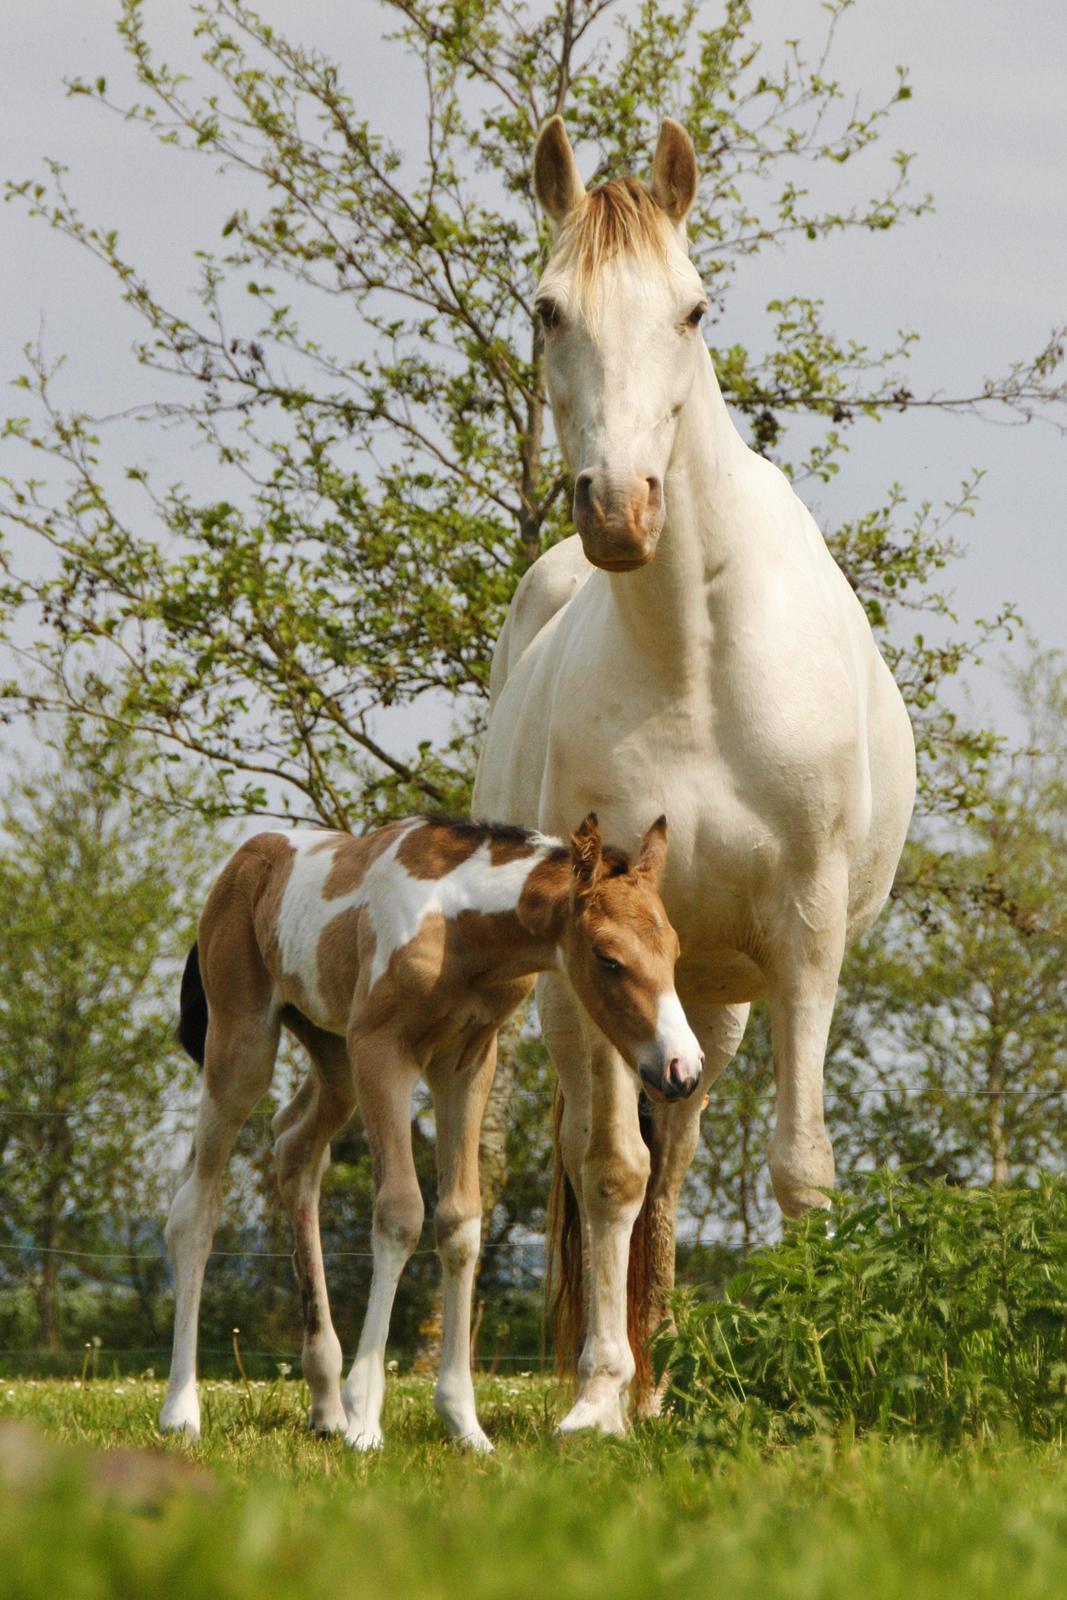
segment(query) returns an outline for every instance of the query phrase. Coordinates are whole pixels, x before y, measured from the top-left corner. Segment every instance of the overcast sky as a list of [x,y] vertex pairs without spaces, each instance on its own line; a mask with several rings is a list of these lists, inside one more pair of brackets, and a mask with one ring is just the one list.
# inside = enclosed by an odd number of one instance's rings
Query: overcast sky
[[[842,25],[835,72],[845,83],[878,94],[898,61],[909,66],[915,96],[893,125],[889,142],[918,152],[916,187],[934,191],[937,213],[885,236],[849,237],[764,257],[741,269],[719,342],[755,338],[767,300],[785,293],[821,294],[831,328],[874,345],[907,325],[924,336],[911,366],[911,387],[963,394],[1040,347],[1053,324],[1067,317],[1067,12],[1064,0],[1031,0],[1010,7],[990,0],[863,0]],[[14,178],[33,175],[45,153],[64,161],[85,215],[118,227],[150,277],[180,289],[194,278],[189,254],[199,241],[213,242],[233,200],[233,189],[204,163],[161,150],[147,136],[62,91],[64,75],[123,77],[112,0],[3,0],[5,46],[0,67],[0,172]],[[961,529],[970,551],[951,578],[962,618],[990,615],[1011,598],[1044,645],[1063,644],[1067,567],[1064,551],[1067,444],[1051,426],[1012,428],[917,413],[857,431],[837,482],[807,495],[823,525],[870,508],[896,479],[916,498],[949,498],[972,466],[986,468],[978,516]],[[0,279],[0,374],[14,374],[21,346],[43,329],[48,350],[70,356],[62,390],[69,401],[103,412],[147,396],[147,380],[124,355],[137,330],[103,269],[11,205],[4,211]],[[261,0],[259,11],[336,56],[362,111],[401,145],[415,115],[417,80],[378,36],[383,10],[372,0]],[[820,6],[807,0],[753,2],[756,26],[773,54],[786,34],[809,34],[819,26]],[[187,59],[187,7],[182,0],[145,0],[171,61]],[[187,466],[178,440],[140,431],[142,458],[171,480]],[[992,673],[972,679],[978,700],[1010,732],[1009,705]]]

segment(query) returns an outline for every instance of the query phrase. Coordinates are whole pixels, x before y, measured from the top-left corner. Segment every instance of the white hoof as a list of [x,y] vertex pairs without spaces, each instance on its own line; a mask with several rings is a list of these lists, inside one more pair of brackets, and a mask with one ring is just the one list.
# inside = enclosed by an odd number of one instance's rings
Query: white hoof
[[345,1442],[348,1447],[360,1453],[367,1453],[379,1450],[383,1447],[384,1437],[379,1427],[366,1428],[350,1422],[345,1435]]
[[184,1433],[190,1442],[194,1442],[200,1438],[201,1430],[200,1408],[195,1392],[186,1391],[166,1400],[159,1419],[160,1432]]
[[568,1414],[562,1419],[557,1428],[557,1434],[566,1435],[584,1431],[594,1431],[609,1435],[620,1435],[626,1432],[626,1423],[621,1404],[617,1399],[613,1403],[596,1402],[579,1398]]
[[475,1425],[473,1429],[465,1433],[454,1435],[454,1441],[460,1448],[480,1454],[489,1454],[494,1453],[494,1446],[479,1425]]

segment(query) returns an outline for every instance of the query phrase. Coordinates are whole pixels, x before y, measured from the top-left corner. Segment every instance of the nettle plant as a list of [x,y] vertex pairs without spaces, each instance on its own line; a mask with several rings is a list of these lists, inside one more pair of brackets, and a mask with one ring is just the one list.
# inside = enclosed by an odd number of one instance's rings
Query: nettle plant
[[[211,494],[155,481],[91,412],[59,403],[53,366],[32,350],[21,383],[32,410],[6,423],[8,445],[27,445],[44,465],[2,478],[4,614],[38,617],[35,689],[8,683],[8,703],[59,706],[147,731],[172,758],[184,750],[206,763],[215,781],[205,806],[219,815],[270,810],[351,826],[417,807],[465,805],[493,644],[519,576],[543,549],[568,531],[570,486],[552,437],[531,294],[545,241],[529,185],[530,150],[541,122],[562,112],[591,182],[647,163],[663,115],[681,119],[697,143],[702,192],[689,220],[694,254],[712,304],[713,353],[724,393],[747,421],[753,446],[777,457],[797,481],[834,475],[854,424],[917,405],[1024,415],[1062,400],[1059,334],[1034,358],[958,397],[915,395],[901,376],[914,334],[883,350],[834,334],[817,299],[774,301],[764,349],[730,343],[730,295],[739,269],[783,241],[894,229],[929,206],[911,187],[909,155],[872,153],[911,94],[903,69],[866,105],[832,75],[833,42],[851,0],[825,6],[825,37],[810,56],[794,40],[772,52],[759,42],[747,4],[728,0],[710,28],[696,0],[562,0],[534,7],[507,0],[381,0],[381,19],[420,69],[423,94],[401,151],[369,124],[329,55],[289,38],[239,0],[202,0],[188,9],[200,69],[187,78],[161,60],[140,0],[121,0],[118,29],[133,84],[127,97],[96,76],[67,86],[156,139],[237,176],[242,197],[213,244],[190,241],[196,297],[172,306],[128,254],[117,230],[82,217],[61,165],[7,192],[97,260],[144,329],[134,353],[160,397],[138,409],[146,421],[184,429],[211,453]],[[907,640],[901,610],[947,614],[936,576],[955,549],[948,523],[971,503],[972,483],[951,506],[909,508],[897,487],[870,513],[832,534],[833,550],[861,595],[916,716],[926,753],[962,735],[937,700],[939,685],[981,642]],[[448,698],[454,730],[411,751],[403,723],[385,714],[431,695]],[[928,803],[957,805],[968,798],[930,784]],[[838,199],[816,204],[809,192],[813,174]],[[161,154],[160,182],[188,182]]]

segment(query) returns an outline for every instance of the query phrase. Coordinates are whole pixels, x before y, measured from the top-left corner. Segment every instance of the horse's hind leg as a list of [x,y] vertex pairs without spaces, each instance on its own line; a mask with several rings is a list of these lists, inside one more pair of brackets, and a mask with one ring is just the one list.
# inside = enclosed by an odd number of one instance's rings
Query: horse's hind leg
[[396,1289],[404,1267],[419,1243],[424,1217],[424,1205],[414,1166],[411,1136],[411,1099],[419,1068],[388,1032],[350,1042],[360,1111],[366,1127],[371,1152],[376,1192],[372,1229],[373,1271],[369,1299],[356,1358],[341,1395],[348,1420],[346,1442],[358,1450],[374,1449],[382,1444],[381,1413],[384,1396],[386,1341]]
[[[269,984],[259,981],[250,984],[255,1009],[239,1013],[211,1008],[205,1047],[204,1076],[192,1152],[167,1218],[166,1237],[173,1264],[175,1283],[174,1343],[168,1391],[160,1418],[160,1428],[200,1436],[200,1414],[196,1386],[197,1326],[204,1273],[220,1211],[220,1179],[238,1131],[270,1084],[280,1029],[269,1002]],[[255,976],[265,981],[265,971]]]
[[443,1344],[440,1370],[434,1398],[435,1408],[454,1438],[467,1447],[486,1452],[492,1448],[477,1419],[471,1371],[470,1346],[471,1300],[480,1244],[481,1214],[478,1150],[482,1117],[495,1072],[497,1037],[495,1029],[474,1039],[458,1069],[451,1059],[432,1076],[438,1156],[439,1196],[434,1219],[436,1244],[443,1270]]
[[274,1153],[280,1193],[290,1213],[294,1237],[294,1267],[301,1291],[304,1329],[301,1369],[311,1392],[310,1427],[321,1434],[344,1431],[347,1424],[339,1390],[343,1353],[330,1314],[319,1227],[319,1198],[322,1177],[329,1163],[329,1141],[350,1117],[355,1106],[353,1077],[344,1040],[307,1026],[298,1033],[315,1064],[316,1080],[303,1083],[294,1100],[274,1117],[275,1130],[280,1132]]

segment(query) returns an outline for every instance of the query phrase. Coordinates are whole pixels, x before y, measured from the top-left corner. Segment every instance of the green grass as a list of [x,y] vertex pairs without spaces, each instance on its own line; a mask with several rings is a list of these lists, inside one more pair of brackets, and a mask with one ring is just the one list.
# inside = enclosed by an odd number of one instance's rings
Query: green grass
[[[970,1443],[950,1453],[919,1441],[822,1437],[791,1448],[713,1452],[678,1421],[645,1425],[623,1442],[581,1438],[559,1447],[550,1433],[564,1396],[539,1379],[486,1380],[481,1386],[482,1417],[498,1448],[491,1460],[466,1457],[442,1441],[426,1381],[394,1380],[387,1403],[388,1449],[368,1460],[303,1432],[304,1389],[299,1383],[205,1385],[206,1436],[193,1448],[155,1436],[160,1382],[99,1379],[91,1383],[11,1381],[0,1386],[0,1417],[27,1417],[63,1446],[35,1486],[11,1487],[0,1496],[0,1591],[7,1600],[74,1600],[166,1596],[168,1600],[313,1600],[319,1596],[540,1600],[713,1596],[767,1600],[1031,1600],[1067,1592],[1067,1508],[1062,1453],[1052,1445]],[[132,1506],[94,1482],[103,1449],[147,1446],[199,1463],[206,1481]]]

